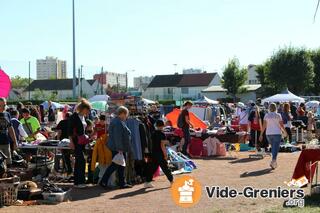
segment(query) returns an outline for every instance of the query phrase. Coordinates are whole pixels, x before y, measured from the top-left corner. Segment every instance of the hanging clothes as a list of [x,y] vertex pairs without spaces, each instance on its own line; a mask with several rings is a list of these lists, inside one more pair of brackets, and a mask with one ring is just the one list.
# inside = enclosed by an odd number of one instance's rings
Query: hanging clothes
[[130,129],[131,133],[131,143],[133,151],[133,159],[136,160],[142,160],[143,158],[142,152],[141,139],[140,135],[139,126],[141,122],[138,119],[134,118],[129,118],[126,122],[128,128]]
[[209,107],[207,107],[205,111],[205,120],[210,122],[210,121],[212,114],[212,109]]

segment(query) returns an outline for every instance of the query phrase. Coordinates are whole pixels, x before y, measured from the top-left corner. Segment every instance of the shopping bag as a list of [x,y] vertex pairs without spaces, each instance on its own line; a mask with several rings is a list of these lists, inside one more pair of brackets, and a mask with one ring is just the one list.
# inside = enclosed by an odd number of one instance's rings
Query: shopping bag
[[126,163],[123,153],[119,153],[117,154],[113,157],[112,162],[113,162],[118,165],[125,167],[126,165]]

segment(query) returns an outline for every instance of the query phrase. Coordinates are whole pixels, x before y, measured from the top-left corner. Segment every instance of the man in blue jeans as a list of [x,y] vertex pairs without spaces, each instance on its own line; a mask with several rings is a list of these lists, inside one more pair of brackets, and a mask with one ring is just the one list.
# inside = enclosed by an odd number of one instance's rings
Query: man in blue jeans
[[194,104],[190,101],[188,101],[184,103],[183,109],[179,117],[181,117],[182,121],[182,128],[184,136],[184,142],[182,150],[182,152],[184,155],[188,155],[187,149],[189,144],[191,140],[190,131],[190,127],[192,127],[191,122],[190,124],[189,110],[192,106]]

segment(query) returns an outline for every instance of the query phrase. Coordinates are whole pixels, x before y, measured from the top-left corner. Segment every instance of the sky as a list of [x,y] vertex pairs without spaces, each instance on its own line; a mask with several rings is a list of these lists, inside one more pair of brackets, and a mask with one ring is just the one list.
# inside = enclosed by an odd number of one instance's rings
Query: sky
[[[320,47],[320,11],[314,23],[313,17],[316,6],[317,0],[204,0],[75,0],[76,14],[76,66],[84,65],[84,76],[89,79],[96,73],[100,73],[102,65],[104,70],[122,73],[129,71],[129,78],[136,76],[147,76],[161,74],[169,74],[177,71],[181,73],[183,68],[198,68],[211,72],[221,72],[228,60],[234,57],[238,58],[242,66],[262,63],[280,47],[291,46],[314,48]],[[19,75],[28,77],[28,61],[31,61],[31,77],[36,78],[36,60],[48,56],[54,56],[67,61],[68,77],[72,77],[72,0],[12,0],[0,2],[0,66],[11,76]],[[132,85],[132,79],[128,82]]]

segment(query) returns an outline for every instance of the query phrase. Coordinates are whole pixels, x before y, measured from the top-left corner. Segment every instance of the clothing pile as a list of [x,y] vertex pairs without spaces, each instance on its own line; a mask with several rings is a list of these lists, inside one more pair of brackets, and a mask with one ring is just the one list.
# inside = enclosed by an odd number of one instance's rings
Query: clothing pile
[[203,141],[207,150],[207,156],[226,156],[226,149],[224,143],[222,143],[215,137],[208,137],[207,139]]
[[301,148],[300,147],[289,144],[283,144],[285,145],[280,145],[280,149],[279,152],[292,153],[292,152],[301,151]]

